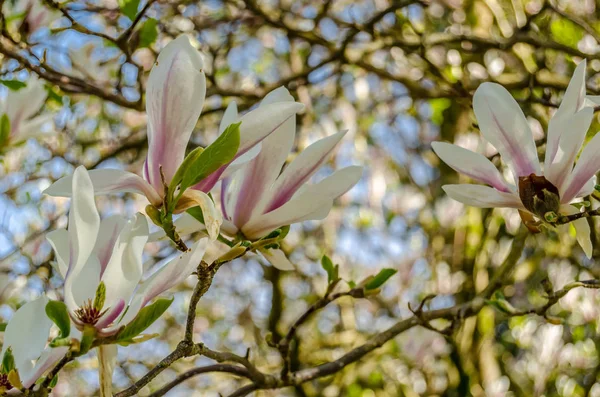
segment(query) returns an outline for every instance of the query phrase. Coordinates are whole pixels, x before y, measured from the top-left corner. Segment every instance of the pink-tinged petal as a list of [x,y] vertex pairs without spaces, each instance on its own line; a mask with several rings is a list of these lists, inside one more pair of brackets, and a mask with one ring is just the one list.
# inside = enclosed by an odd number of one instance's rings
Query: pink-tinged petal
[[500,191],[505,192],[510,192],[511,190],[506,183],[498,170],[491,161],[482,155],[452,144],[441,142],[433,142],[432,147],[441,160],[456,171],[480,182],[490,185]]
[[101,266],[101,277],[112,256],[117,244],[119,236],[121,232],[127,223],[127,219],[120,215],[113,215],[101,221],[97,240],[94,248],[94,252],[97,256]]
[[[232,216],[233,223],[240,227],[250,220],[254,213],[260,213],[259,203],[268,199],[268,193],[280,172],[293,145],[296,128],[295,115],[286,121],[276,130],[262,141],[262,149],[259,154],[238,172],[235,177],[239,179],[239,187],[236,193],[236,202]],[[294,184],[308,179],[313,173],[309,168],[315,164],[305,164],[304,168],[297,166],[296,182],[288,180],[288,185],[283,184],[283,189],[287,188],[292,191]],[[271,101],[282,100],[293,101],[291,95],[282,87],[268,95],[260,106],[268,105]],[[297,158],[300,162],[302,154]]]
[[[137,175],[129,172],[115,169],[100,169],[88,171],[89,177],[91,178],[95,194],[100,195],[116,193],[136,193],[146,196],[150,202],[155,205],[161,205],[162,199],[150,184]],[[73,176],[69,176],[60,179],[45,190],[44,193],[56,197],[71,197],[73,192],[72,187]]]
[[578,64],[567,88],[560,106],[550,121],[548,130],[545,159],[545,174],[547,175],[551,165],[559,149],[559,143],[565,135],[570,136],[570,129],[565,129],[565,121],[583,108],[586,88],[585,83],[586,61],[584,60]]
[[576,195],[576,197],[584,197],[590,195],[595,191],[595,187],[597,183],[597,179],[595,175],[583,186],[583,187]]
[[127,324],[133,320],[144,306],[158,295],[179,284],[192,274],[201,262],[208,246],[209,240],[206,238],[202,238],[193,246],[191,250],[181,254],[157,271],[140,285],[127,311],[119,323],[111,327],[114,329]]
[[16,144],[25,141],[30,138],[41,138],[57,132],[53,129],[43,129],[44,125],[51,123],[54,118],[55,114],[43,114],[32,119],[23,121],[19,126],[18,130],[13,131],[11,135],[11,142]]
[[600,156],[597,154],[600,153],[600,134],[596,134],[588,144],[584,148],[579,158],[575,167],[568,180],[563,194],[561,194],[561,203],[568,203],[576,197],[577,193],[583,189],[600,169]]
[[585,108],[572,115],[563,114],[558,119],[556,114],[551,120],[550,125],[550,130],[554,129],[562,132],[558,143],[558,147],[552,161],[549,164],[546,160],[546,165],[544,171],[544,176],[553,184],[558,188],[561,195],[566,188],[566,183],[570,174],[573,170],[573,166],[578,153],[582,145],[593,118],[593,110],[590,108]]
[[280,270],[287,271],[295,270],[294,266],[289,260],[283,251],[279,249],[270,249],[268,250],[260,250],[261,254],[276,268]]
[[[240,130],[240,144],[236,159],[245,154],[265,138],[275,131],[288,120],[304,109],[304,105],[294,102],[278,102],[258,107],[243,116],[237,121],[241,121]],[[220,168],[211,175],[192,188],[206,192],[210,191],[223,175],[226,169],[231,163],[228,163]]]
[[147,160],[149,181],[157,191],[162,192],[163,187],[160,174],[161,165],[167,184],[183,160],[188,142],[201,112],[206,94],[206,81],[203,69],[204,65],[201,55],[191,44],[186,36],[182,35],[168,44],[161,52],[149,76],[146,94],[146,108],[148,115],[148,155]]
[[[113,324],[123,311],[125,307],[125,302],[122,298],[114,303],[102,317],[95,325],[95,329],[102,330]],[[105,308],[106,310],[106,303]]]
[[24,88],[17,91],[9,90],[7,96],[3,113],[6,113],[11,122],[11,130],[17,128],[21,123],[35,115],[45,103],[48,93],[45,88],[42,80],[32,77]]
[[52,368],[68,353],[69,348],[67,345],[54,348],[47,348],[44,350],[32,369],[29,371],[22,372],[19,370],[20,377],[23,385],[26,389],[30,387],[48,371]]
[[255,239],[263,237],[270,232],[282,226],[287,225],[301,221],[305,219],[307,215],[318,213],[324,207],[331,208],[332,201],[346,192],[360,180],[363,171],[362,167],[356,166],[351,166],[340,170],[316,184],[308,186],[306,189],[295,196],[285,204],[275,210],[255,218],[242,227],[241,229],[245,236],[250,239]]
[[190,189],[186,191],[177,204],[175,211],[175,213],[180,213],[190,208],[198,206],[201,208],[203,215],[206,229],[211,239],[214,240],[218,237],[220,227],[223,221],[222,215],[216,208],[212,200],[206,193]]
[[486,82],[480,85],[474,94],[473,105],[474,111],[482,134],[499,152],[504,160],[512,169],[516,179],[520,176],[526,176],[532,173],[537,175],[541,174],[535,143],[528,123],[518,104],[506,89],[498,84]]
[[272,195],[266,206],[262,207],[263,213],[272,211],[280,207],[291,199],[298,189],[308,181],[329,157],[336,146],[346,133],[346,131],[341,132],[320,140],[316,142],[300,153],[296,159],[285,169],[276,181],[272,189]]
[[50,329],[53,323],[45,314],[45,309],[48,299],[44,296],[27,303],[18,309],[8,323],[4,335],[2,350],[0,354],[0,358],[3,357],[9,347],[11,348],[15,359],[15,363],[19,372],[27,372],[31,367],[31,362],[39,358],[48,340]]
[[83,268],[93,251],[98,234],[100,223],[100,219],[94,199],[94,189],[90,178],[86,169],[82,166],[76,168],[72,181],[72,191],[73,193],[69,215],[68,231],[69,235],[69,266],[67,274],[67,280],[70,273],[79,271]]
[[148,223],[144,215],[139,212],[133,220],[128,220],[117,236],[113,246],[109,245],[101,249],[110,252],[108,255],[109,260],[101,277],[105,284],[106,288],[106,299],[105,304],[107,307],[120,300],[124,300],[129,301],[133,293],[142,277],[143,271],[143,263],[142,258],[144,247],[148,239],[149,232]]
[[55,252],[56,266],[53,265],[54,267],[64,279],[68,270],[69,256],[69,248],[68,233],[66,229],[57,229],[46,234],[46,238]]
[[525,209],[518,195],[513,193],[501,192],[493,188],[487,186],[470,184],[457,184],[455,185],[446,185],[442,187],[448,196],[455,200],[468,205],[481,208],[512,208]]

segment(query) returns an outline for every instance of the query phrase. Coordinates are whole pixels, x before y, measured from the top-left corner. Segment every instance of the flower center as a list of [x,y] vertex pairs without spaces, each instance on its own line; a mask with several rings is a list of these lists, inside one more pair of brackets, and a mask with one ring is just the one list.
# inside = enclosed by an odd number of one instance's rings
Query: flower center
[[0,374],[0,390],[11,390],[13,387],[9,381],[8,379],[8,375],[6,374]]
[[94,304],[90,298],[88,301],[84,303],[81,307],[75,310],[75,314],[78,320],[83,324],[95,325],[101,317],[105,314],[108,309],[103,311]]
[[543,176],[539,176],[532,173],[528,176],[519,177],[519,196],[525,208],[529,211],[542,219],[545,219],[545,215],[550,212],[558,213],[560,208],[560,197],[558,189]]

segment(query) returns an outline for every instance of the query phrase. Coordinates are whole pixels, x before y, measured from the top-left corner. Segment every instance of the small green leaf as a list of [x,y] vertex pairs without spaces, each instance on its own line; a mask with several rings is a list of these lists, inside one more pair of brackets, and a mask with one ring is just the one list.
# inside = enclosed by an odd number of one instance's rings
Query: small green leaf
[[11,385],[15,388],[20,389],[24,388],[23,387],[18,371],[16,368],[15,368],[8,372],[8,374],[7,379]]
[[183,177],[181,184],[181,189],[184,190],[198,183],[224,165],[232,161],[237,153],[240,143],[240,127],[241,123],[234,123],[227,127],[221,135],[196,158],[194,162],[190,164]]
[[144,22],[144,23],[141,27],[139,32],[140,38],[138,47],[143,48],[150,47],[156,40],[158,36],[157,21],[150,18]]
[[128,18],[133,21],[136,17],[140,1],[141,0],[118,0],[119,7],[122,13]]
[[21,89],[26,87],[26,83],[23,82],[18,80],[6,80],[0,79],[0,83],[10,89],[10,90],[17,91]]
[[175,189],[181,182],[183,178],[186,171],[191,164],[196,161],[199,156],[200,156],[205,149],[202,147],[198,147],[191,151],[185,158],[175,173],[171,181],[169,189],[172,193]]
[[94,308],[99,311],[101,311],[104,306],[106,295],[106,287],[103,281],[101,281],[98,286],[95,294],[95,298],[93,304]]
[[0,332],[4,332],[6,330],[7,324],[8,323],[0,323]]
[[0,146],[7,142],[9,138],[10,134],[10,119],[9,119],[7,114],[5,112],[0,119]]
[[45,307],[45,311],[49,319],[50,319],[56,324],[60,331],[58,339],[67,338],[70,334],[70,320],[67,308],[63,302],[50,300]]
[[8,374],[9,373],[14,369],[15,369],[15,363],[14,358],[11,347],[8,347],[3,357],[2,356],[2,361],[0,369],[0,373],[4,374]]
[[338,279],[338,271],[339,267],[338,266],[333,264],[332,260],[326,255],[324,255],[321,260],[321,264],[323,268],[327,273],[328,277],[328,284],[330,284],[334,281]]
[[195,207],[188,209],[186,212],[203,224],[204,224],[204,219],[202,211],[200,207]]
[[398,271],[394,269],[387,268],[381,270],[376,276],[365,285],[365,289],[368,290],[376,289],[380,287],[391,277]]
[[58,375],[59,374],[55,375],[49,385],[49,389],[50,387],[51,389],[55,387],[58,381]]
[[133,343],[135,337],[139,335],[158,319],[169,307],[173,301],[173,299],[168,299],[160,298],[150,305],[143,308],[140,311],[132,322],[131,322],[118,334],[116,342],[119,343],[124,342]]

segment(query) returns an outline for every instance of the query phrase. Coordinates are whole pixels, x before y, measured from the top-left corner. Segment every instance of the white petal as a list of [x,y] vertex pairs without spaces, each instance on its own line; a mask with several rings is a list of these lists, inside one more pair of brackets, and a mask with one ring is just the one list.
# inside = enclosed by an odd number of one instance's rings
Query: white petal
[[564,190],[564,194],[561,195],[561,203],[568,203],[584,188],[600,169],[600,156],[597,154],[600,153],[600,134],[596,134],[584,148],[580,155],[576,165],[567,182]]
[[308,186],[305,190],[280,207],[275,210],[251,220],[242,229],[245,236],[250,239],[254,239],[262,237],[281,226],[287,225],[298,222],[306,218],[307,215],[316,213],[324,207],[330,207],[333,200],[346,192],[360,180],[363,171],[362,167],[355,166],[351,166],[340,170],[316,184]]
[[[249,151],[250,149],[272,133],[285,122],[296,114],[304,109],[304,105],[294,102],[278,102],[267,105],[260,106],[241,117],[240,134],[240,143],[236,159]],[[216,184],[224,173],[229,164],[226,164],[198,184],[193,187],[198,190],[206,192],[210,191]]]
[[3,357],[8,348],[11,347],[17,368],[20,371],[26,372],[30,371],[31,365],[31,361],[37,359],[41,354],[48,340],[50,329],[53,323],[45,314],[45,309],[48,299],[44,296],[27,303],[17,310],[7,325],[4,335],[4,342],[0,356]]
[[261,254],[276,268],[280,270],[286,271],[295,270],[294,266],[289,260],[283,251],[279,249],[270,249],[268,250],[260,250]]
[[347,131],[341,132],[320,140],[316,142],[300,153],[296,159],[287,167],[283,171],[273,186],[271,196],[268,202],[264,203],[260,209],[263,212],[269,212],[278,208],[290,200],[299,188],[310,179],[327,159]]
[[28,388],[32,385],[46,372],[52,368],[68,353],[69,347],[64,346],[53,348],[46,348],[42,353],[39,359],[33,367],[29,362],[28,370],[21,371],[19,368],[19,373],[22,383],[25,388]]
[[458,184],[456,185],[446,185],[442,187],[448,196],[455,200],[468,205],[483,208],[513,208],[524,209],[523,205],[517,194],[501,192],[493,188],[486,186],[470,184]]
[[511,190],[507,185],[497,168],[493,164],[492,162],[482,155],[452,144],[441,142],[433,142],[432,147],[437,155],[449,166],[458,172],[476,180],[490,185],[498,190],[505,192],[510,192]]
[[[116,193],[137,193],[146,196],[151,203],[158,206],[162,203],[162,199],[150,184],[138,175],[125,171],[114,169],[97,169],[88,172],[93,184],[95,194],[100,195]],[[51,196],[64,197],[72,197],[72,177],[68,176],[60,179],[45,190],[44,193]]]
[[[234,200],[236,204],[231,215],[234,224],[240,227],[252,218],[253,213],[260,213],[261,209],[259,203],[268,199],[268,191],[275,181],[293,145],[296,128],[295,115],[286,121],[270,135],[262,141],[262,151],[239,172],[234,177],[240,179]],[[286,89],[274,91],[262,101],[267,104],[272,100],[286,98],[290,101],[294,100]]]
[[548,174],[548,170],[553,162],[559,147],[559,143],[564,135],[570,135],[570,130],[564,128],[564,121],[568,119],[581,109],[584,105],[585,91],[585,82],[586,62],[584,59],[577,67],[571,79],[559,108],[550,121],[548,130],[545,159],[545,174]]
[[499,152],[506,163],[511,167],[516,178],[529,175],[533,173],[537,175],[541,174],[535,143],[528,123],[518,104],[506,89],[496,83],[485,83],[480,85],[474,95],[473,106],[481,132],[484,136]]
[[71,313],[72,313],[84,304],[86,301],[94,299],[97,288],[100,282],[100,276],[102,269],[99,261],[95,255],[91,255],[88,259],[84,266],[68,273],[64,283],[64,302]]
[[176,208],[175,212],[179,213],[196,206],[200,207],[202,211],[206,228],[208,233],[212,240],[215,240],[218,236],[220,227],[223,221],[222,215],[216,208],[212,200],[206,193],[196,190],[188,189],[179,201]]
[[73,194],[69,216],[68,230],[69,238],[69,252],[70,252],[68,273],[75,271],[79,271],[84,265],[90,256],[94,248],[100,225],[100,218],[94,200],[94,191],[92,183],[86,169],[80,165],[74,172],[72,183],[72,190]]
[[101,387],[103,391],[107,392],[107,395],[112,395],[112,379],[115,366],[116,367],[118,350],[116,344],[108,345],[99,346],[98,349],[99,370],[104,373],[100,376]]
[[57,266],[55,268],[64,279],[66,275],[68,269],[69,257],[69,240],[68,233],[66,229],[57,229],[46,234],[46,238],[52,247],[55,253],[56,262]]
[[14,131],[13,134],[14,134],[11,138],[11,142],[18,143],[26,140],[30,138],[38,138],[46,136],[50,134],[56,133],[56,131],[52,129],[44,130],[43,126],[53,121],[55,114],[43,114],[30,120],[23,121],[20,125],[18,131]]
[[134,319],[141,308],[142,308],[150,301],[167,290],[179,284],[192,274],[201,262],[209,243],[208,238],[202,238],[193,246],[191,250],[181,254],[176,258],[172,260],[156,272],[141,284],[134,297],[127,311],[123,317],[115,327],[127,324]]
[[106,299],[105,306],[109,307],[120,300],[129,301],[135,289],[142,278],[143,268],[143,263],[142,258],[144,247],[148,239],[148,223],[144,215],[138,213],[134,220],[129,220],[125,226],[117,237],[114,247],[109,243],[107,248],[112,251],[102,277],[106,287]]
[[206,81],[203,69],[204,65],[201,54],[190,43],[186,35],[181,35],[166,46],[160,53],[148,79],[146,94],[146,107],[148,115],[148,156],[147,160],[149,176],[149,181],[159,192],[162,185],[160,170],[161,165],[167,184],[185,157],[185,151],[192,132],[201,112],[206,94]]
[[228,104],[228,105],[223,115],[219,128],[219,135],[230,125],[236,122],[238,118],[238,111],[237,104],[234,100]]
[[544,176],[559,189],[560,194],[564,193],[569,176],[573,170],[573,165],[587,133],[593,117],[593,110],[590,108],[585,108],[575,114],[571,115],[564,114],[559,116],[555,115],[550,122],[549,131],[556,130],[560,131],[560,137],[553,160],[550,162],[546,161]]
[[33,76],[27,83],[26,87],[16,91],[9,90],[7,95],[5,111],[11,122],[11,128],[20,126],[22,122],[28,119],[37,113],[44,103],[47,97],[47,92],[44,87],[43,81]]
[[[587,218],[582,218],[575,220],[572,224],[575,229],[576,233],[576,238],[579,244],[583,250],[588,259],[592,257],[593,249],[591,238],[591,232],[589,224]],[[562,214],[568,215],[572,215],[580,212],[580,210],[574,206],[570,205],[562,205],[560,209]],[[568,230],[568,224],[567,228],[564,228]]]

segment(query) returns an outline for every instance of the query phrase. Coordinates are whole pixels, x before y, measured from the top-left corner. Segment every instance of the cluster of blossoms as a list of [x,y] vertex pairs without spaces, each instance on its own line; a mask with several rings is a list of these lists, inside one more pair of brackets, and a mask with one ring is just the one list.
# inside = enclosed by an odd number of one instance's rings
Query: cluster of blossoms
[[[218,139],[210,146],[194,150],[186,156],[186,149],[205,100],[206,82],[202,55],[193,47],[186,36],[181,36],[167,45],[160,53],[148,79],[146,97],[148,154],[140,175],[116,169],[87,170],[80,166],[71,175],[56,182],[44,192],[50,196],[71,197],[68,228],[52,231],[46,236],[55,253],[55,269],[64,279],[61,302],[41,298],[20,308],[7,327],[1,358],[15,363],[0,369],[0,387],[7,391],[32,387],[38,378],[68,353],[73,357],[86,353],[92,347],[102,348],[101,363],[111,373],[116,359],[116,344],[138,343],[150,337],[141,333],[167,309],[171,301],[157,297],[185,280],[203,261],[210,265],[205,255],[209,245],[224,244],[215,240],[231,236],[230,245],[238,249],[243,242],[243,251],[261,252],[274,266],[287,270],[294,269],[278,246],[291,223],[324,218],[332,208],[333,201],[357,183],[362,174],[362,167],[352,166],[338,171],[316,184],[306,184],[329,157],[345,133],[340,133],[313,143],[281,171],[293,146],[296,129],[296,114],[304,109],[283,87],[268,94],[259,106],[243,115],[238,115],[236,103],[230,104],[223,118]],[[22,100],[8,104],[4,112],[10,121],[10,144],[29,137],[48,118],[21,112],[31,90],[45,90],[34,81],[24,90],[10,94]],[[151,237],[149,222],[160,226],[164,234],[173,240],[181,251],[180,255],[149,276],[144,275],[143,258],[144,248]],[[138,213],[130,219],[117,214],[101,220],[94,196],[120,192],[139,193],[147,198],[146,214]],[[200,232],[201,237],[188,249],[179,236],[191,232]],[[42,320],[43,326],[30,326],[31,333],[18,333],[16,328]],[[210,193],[220,181],[220,206],[215,204]],[[50,329],[54,321],[61,332],[49,342]],[[111,380],[101,393],[108,395]],[[39,108],[46,97],[38,94]]]
[[[235,101],[228,105],[219,128],[219,137],[210,146],[185,153],[206,97],[206,81],[203,58],[184,35],[163,48],[148,78],[146,97],[148,156],[139,174],[116,169],[94,169],[76,168],[72,175],[59,180],[45,191],[48,196],[71,197],[68,228],[50,232],[47,237],[55,253],[55,270],[64,280],[61,301],[49,301],[45,296],[20,307],[6,328],[0,360],[0,393],[34,388],[38,379],[66,355],[72,359],[97,346],[105,378],[101,383],[103,395],[110,395],[110,375],[116,359],[117,344],[139,343],[152,336],[141,334],[169,307],[170,300],[158,297],[183,281],[203,263],[211,265],[205,254],[211,245],[227,243],[231,248],[229,260],[249,251],[262,254],[273,266],[286,271],[294,268],[280,247],[290,224],[327,217],[336,199],[361,180],[362,167],[348,166],[313,184],[308,183],[333,152],[346,133],[341,132],[315,142],[285,165],[295,143],[296,115],[304,109],[283,86],[269,93],[256,108],[240,116]],[[474,95],[474,109],[483,137],[496,148],[507,168],[504,174],[485,156],[448,143],[433,142],[433,150],[453,169],[488,186],[469,184],[443,186],[449,197],[468,205],[487,208],[505,207],[518,209],[526,226],[535,233],[546,227],[563,229],[572,222],[584,253],[591,258],[590,226],[582,212],[586,205],[584,198],[595,191],[595,173],[600,169],[600,135],[596,135],[578,156],[593,118],[593,106],[600,103],[600,98],[585,95],[585,61],[578,65],[562,102],[550,122],[543,166],[538,159],[537,149],[529,123],[510,93],[497,84],[483,83]],[[15,145],[39,134],[52,115],[39,113],[48,92],[40,82],[32,79],[24,89],[10,91],[0,106],[0,148]],[[140,194],[149,201],[144,214],[138,213],[129,219],[118,214],[101,220],[94,196],[125,192]],[[144,275],[143,257],[146,244],[157,235],[170,238],[182,252],[151,275]],[[27,6],[30,29],[36,26],[39,18],[51,18],[31,0]],[[189,249],[180,236],[196,232],[201,236]],[[161,232],[150,234],[150,223],[160,226]],[[59,330],[59,335],[51,339],[53,323]]]

